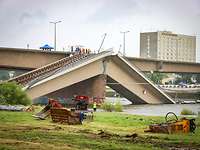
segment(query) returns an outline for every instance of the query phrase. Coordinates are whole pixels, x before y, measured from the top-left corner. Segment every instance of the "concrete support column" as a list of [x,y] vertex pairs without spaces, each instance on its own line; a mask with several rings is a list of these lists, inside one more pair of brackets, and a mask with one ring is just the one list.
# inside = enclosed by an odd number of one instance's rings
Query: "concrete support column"
[[57,99],[59,98],[68,100],[72,99],[74,95],[86,95],[90,97],[91,98],[105,98],[106,82],[106,75],[103,75],[103,74],[94,77],[77,83],[70,86],[56,91],[48,94],[49,95],[45,95],[45,96]]

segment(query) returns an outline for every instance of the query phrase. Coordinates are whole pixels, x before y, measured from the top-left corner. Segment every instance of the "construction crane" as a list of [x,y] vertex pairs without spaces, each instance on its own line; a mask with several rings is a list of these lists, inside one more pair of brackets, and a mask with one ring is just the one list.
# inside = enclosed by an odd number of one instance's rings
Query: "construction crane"
[[98,50],[98,54],[99,53],[101,49],[105,39],[107,35],[107,33],[104,33],[102,41],[100,46]]

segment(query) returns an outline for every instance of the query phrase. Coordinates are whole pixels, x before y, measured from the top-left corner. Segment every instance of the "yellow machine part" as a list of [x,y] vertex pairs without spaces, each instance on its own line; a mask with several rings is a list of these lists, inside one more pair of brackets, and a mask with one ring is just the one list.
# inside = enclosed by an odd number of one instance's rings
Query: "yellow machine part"
[[[168,112],[165,117],[166,123],[157,124],[153,124],[149,125],[149,129],[147,130],[145,130],[145,132],[162,133],[172,134],[175,133],[187,133],[192,132],[193,134],[196,128],[195,119],[189,119],[185,118],[185,117],[180,119],[179,121],[178,118],[173,112]],[[175,118],[171,119],[170,120],[169,115],[174,115]]]
[[190,121],[188,119],[185,119],[178,121],[174,123],[170,124],[168,129],[169,133],[189,133],[190,131]]

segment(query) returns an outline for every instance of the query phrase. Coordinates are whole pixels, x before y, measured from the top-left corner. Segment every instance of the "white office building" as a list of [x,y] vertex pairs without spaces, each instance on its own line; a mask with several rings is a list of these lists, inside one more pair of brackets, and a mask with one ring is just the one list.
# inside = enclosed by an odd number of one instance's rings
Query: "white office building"
[[140,57],[145,58],[149,58],[165,60],[176,61],[192,62],[196,62],[196,36],[191,36],[187,35],[177,34],[167,31],[159,31],[157,32],[152,32],[140,33]]

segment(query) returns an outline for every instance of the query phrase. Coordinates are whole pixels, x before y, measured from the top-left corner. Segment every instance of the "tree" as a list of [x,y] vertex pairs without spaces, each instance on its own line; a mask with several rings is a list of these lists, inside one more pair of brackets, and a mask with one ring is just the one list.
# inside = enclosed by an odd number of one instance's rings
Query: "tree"
[[26,91],[23,91],[21,87],[15,83],[11,82],[4,82],[6,83],[1,83],[0,86],[0,104],[4,104],[17,105],[21,104],[22,105],[29,105],[31,102],[31,100],[30,100],[25,92]]
[[178,84],[182,82],[186,84],[191,84],[194,82],[192,80],[193,74],[179,73],[177,73],[178,75],[175,81],[175,84]]
[[196,74],[195,79],[196,79],[196,83],[200,84],[200,74]]
[[156,84],[161,84],[163,79],[167,77],[167,75],[166,74],[157,72],[158,73],[149,73],[145,74],[147,75],[147,79],[148,78],[153,82]]

